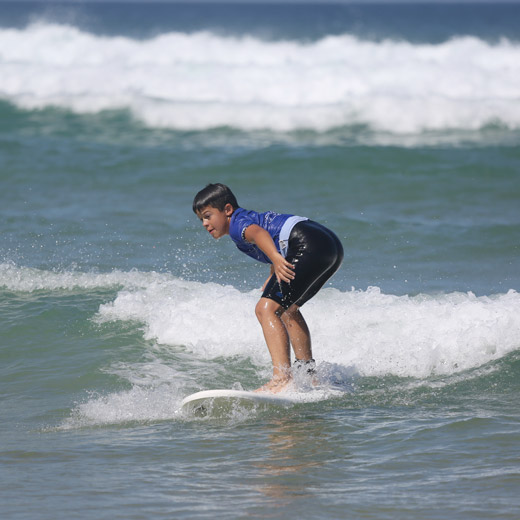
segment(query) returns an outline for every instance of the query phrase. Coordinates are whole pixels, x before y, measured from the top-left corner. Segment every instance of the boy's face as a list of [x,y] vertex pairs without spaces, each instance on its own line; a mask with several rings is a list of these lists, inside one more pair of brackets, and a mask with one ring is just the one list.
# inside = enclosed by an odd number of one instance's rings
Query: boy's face
[[218,239],[225,235],[229,234],[230,219],[233,212],[232,205],[227,203],[223,211],[211,206],[206,206],[199,212],[197,214],[206,230],[211,234],[213,238]]

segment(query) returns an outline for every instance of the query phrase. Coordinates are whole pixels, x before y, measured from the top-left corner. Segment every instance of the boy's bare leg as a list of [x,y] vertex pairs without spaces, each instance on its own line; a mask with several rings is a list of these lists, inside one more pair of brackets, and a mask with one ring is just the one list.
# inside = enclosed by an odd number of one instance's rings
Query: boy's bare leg
[[290,342],[288,333],[281,316],[283,312],[283,308],[276,302],[267,298],[261,298],[258,303],[255,310],[258,319],[262,328],[265,340],[271,356],[273,365],[273,376],[270,382],[257,390],[268,390],[273,392],[277,392],[281,390],[286,386],[290,379]]
[[303,360],[312,360],[312,350],[310,332],[304,318],[300,312],[299,307],[293,304],[281,317],[289,336],[296,359]]
[[[311,339],[309,330],[305,320],[299,310],[299,306],[293,305],[282,315],[282,319],[287,329],[295,356],[297,360],[313,362],[311,365],[304,364],[299,367],[305,366],[304,374],[313,374],[315,365],[312,354]],[[310,380],[315,387],[320,382],[314,377]]]

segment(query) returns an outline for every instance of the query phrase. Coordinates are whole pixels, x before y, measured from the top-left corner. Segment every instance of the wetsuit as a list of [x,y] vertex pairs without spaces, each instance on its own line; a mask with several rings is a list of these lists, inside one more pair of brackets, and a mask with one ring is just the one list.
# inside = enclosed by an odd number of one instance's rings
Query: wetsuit
[[269,232],[277,249],[294,267],[295,278],[289,283],[284,282],[278,283],[274,273],[267,283],[262,296],[274,300],[286,309],[295,304],[300,307],[316,294],[330,277],[335,273],[341,264],[343,257],[343,248],[337,236],[327,228],[311,220],[293,215],[270,212],[260,213],[239,208],[232,215],[230,223],[230,236],[240,251],[253,258],[264,263],[272,263],[268,258],[257,246],[246,241],[245,236],[245,230],[254,223]]

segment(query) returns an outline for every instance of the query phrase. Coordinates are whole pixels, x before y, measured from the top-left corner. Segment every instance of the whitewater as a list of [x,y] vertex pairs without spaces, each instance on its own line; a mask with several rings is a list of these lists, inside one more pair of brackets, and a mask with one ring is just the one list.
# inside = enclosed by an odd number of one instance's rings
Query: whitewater
[[[312,331],[316,358],[366,376],[386,376],[425,378],[435,375],[452,374],[479,367],[508,354],[519,348],[520,326],[520,295],[513,289],[504,294],[478,297],[472,293],[425,294],[396,296],[382,293],[378,287],[370,287],[365,290],[340,291],[332,288],[325,289],[305,306],[304,311]],[[143,338],[161,345],[184,348],[199,359],[211,360],[238,356],[249,360],[260,367],[269,365],[269,357],[253,311],[259,290],[241,291],[229,285],[187,281],[165,273],[131,271],[106,273],[56,272],[0,264],[0,287],[15,292],[65,296],[69,292],[104,290],[117,291],[114,298],[102,304],[91,318],[95,323],[124,322],[139,323]]]
[[316,41],[264,40],[251,36],[225,36],[206,31],[189,33],[171,32],[140,40],[122,36],[102,36],[89,33],[72,26],[39,22],[22,29],[0,28],[0,98],[27,110],[55,107],[84,115],[113,110],[128,110],[135,119],[149,126],[179,130],[206,130],[221,127],[230,127],[248,131],[264,129],[282,132],[301,130],[326,131],[347,126],[366,126],[373,130],[399,134],[410,134],[448,129],[478,130],[491,125],[516,130],[520,127],[520,43],[503,38],[494,44],[472,36],[458,36],[441,43],[431,44],[394,40],[370,41],[349,34],[325,36]]

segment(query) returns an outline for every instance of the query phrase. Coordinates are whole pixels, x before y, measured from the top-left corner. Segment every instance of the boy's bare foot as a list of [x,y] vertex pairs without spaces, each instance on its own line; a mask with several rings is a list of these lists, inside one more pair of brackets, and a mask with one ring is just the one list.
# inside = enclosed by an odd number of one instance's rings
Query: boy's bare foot
[[286,389],[289,384],[292,380],[289,378],[277,378],[273,379],[253,392],[263,392],[278,393]]

